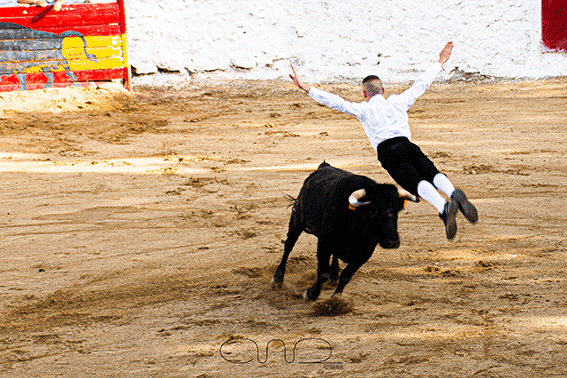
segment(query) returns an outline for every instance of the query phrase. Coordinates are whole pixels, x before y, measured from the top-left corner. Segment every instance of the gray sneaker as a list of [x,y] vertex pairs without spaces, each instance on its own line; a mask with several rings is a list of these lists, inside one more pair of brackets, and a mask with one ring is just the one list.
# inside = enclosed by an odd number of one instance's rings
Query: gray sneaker
[[447,239],[452,240],[456,235],[457,231],[456,214],[458,210],[458,207],[453,201],[445,203],[443,213],[438,216],[443,220],[445,227]]
[[468,221],[475,224],[478,220],[478,214],[477,210],[473,204],[469,202],[466,196],[463,191],[459,189],[455,189],[455,190],[451,196],[451,200],[452,206],[457,206],[458,208],[463,214]]

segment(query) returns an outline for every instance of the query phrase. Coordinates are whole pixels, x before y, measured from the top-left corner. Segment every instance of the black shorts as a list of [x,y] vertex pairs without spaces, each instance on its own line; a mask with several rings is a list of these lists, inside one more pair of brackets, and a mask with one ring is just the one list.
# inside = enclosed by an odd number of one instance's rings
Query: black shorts
[[411,142],[405,137],[396,137],[384,141],[378,145],[377,149],[378,155],[378,159],[384,168],[390,175],[396,183],[406,190],[417,196],[417,186],[420,181],[425,180],[432,183],[434,176],[440,173],[431,160],[423,153],[419,147]]

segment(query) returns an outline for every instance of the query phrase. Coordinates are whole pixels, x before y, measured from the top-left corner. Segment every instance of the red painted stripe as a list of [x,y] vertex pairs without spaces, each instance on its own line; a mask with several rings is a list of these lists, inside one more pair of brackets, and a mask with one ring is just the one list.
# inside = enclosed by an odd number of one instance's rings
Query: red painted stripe
[[0,8],[0,22],[10,22],[34,29],[44,31],[44,28],[62,27],[67,29],[82,26],[103,25],[114,24],[118,25],[120,22],[120,17],[118,3],[105,3],[103,4],[74,4],[65,6],[58,12],[53,11],[51,7],[42,8],[38,7]]
[[[131,91],[131,72],[127,42],[124,42],[123,51],[123,55],[126,59],[125,64],[126,65],[123,71],[124,82],[124,86],[127,90]],[[127,35],[127,31],[126,14],[124,0],[118,0],[120,19],[121,34],[125,39]]]
[[9,91],[18,90],[20,86],[18,79],[15,75],[10,75],[12,76],[0,76],[0,91]]
[[[52,86],[56,88],[68,87],[74,85],[78,85],[85,86],[84,83],[99,81],[106,81],[116,79],[118,80],[123,79],[123,69],[109,69],[107,70],[83,71],[73,71],[73,72],[77,78],[77,82],[73,82],[71,78],[67,76],[64,71],[54,72],[54,80]],[[47,82],[47,77],[42,73],[33,73],[26,76],[26,90],[43,89]],[[0,76],[0,92],[7,91],[20,90],[20,84],[16,75],[6,75],[4,76]]]
[[73,71],[79,81],[100,81],[116,79],[123,79],[123,70],[120,68],[116,69],[99,70],[87,71]]

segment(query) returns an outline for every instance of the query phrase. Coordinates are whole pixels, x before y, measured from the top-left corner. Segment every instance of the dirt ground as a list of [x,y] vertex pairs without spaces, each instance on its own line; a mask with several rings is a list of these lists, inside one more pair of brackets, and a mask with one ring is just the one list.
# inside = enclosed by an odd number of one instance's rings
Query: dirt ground
[[[131,96],[115,88],[56,90],[0,94],[0,202],[0,377],[563,377],[567,375],[567,291],[565,274],[567,255],[567,163],[567,77],[537,81],[436,83],[411,108],[410,119],[414,140],[479,208],[480,222],[472,226],[460,215],[458,237],[449,243],[434,208],[427,203],[409,204],[398,220],[402,246],[394,251],[377,248],[372,258],[355,275],[329,314],[322,314],[301,298],[303,290],[314,281],[316,238],[303,234],[292,254],[283,288],[271,291],[269,283],[282,251],[291,209],[286,195],[296,196],[305,178],[322,161],[383,182],[393,182],[380,166],[357,120],[320,106],[286,82],[234,82],[205,86],[196,82],[175,90],[138,88]],[[321,86],[349,99],[362,100],[357,85]],[[326,286],[318,303],[326,303],[333,290]],[[396,93],[405,86],[386,87]]]

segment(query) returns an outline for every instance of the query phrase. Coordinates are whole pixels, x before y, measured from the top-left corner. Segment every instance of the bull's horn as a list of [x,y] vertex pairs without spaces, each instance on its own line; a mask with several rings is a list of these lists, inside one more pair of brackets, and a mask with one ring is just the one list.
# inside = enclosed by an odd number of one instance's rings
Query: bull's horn
[[370,203],[370,201],[366,201],[362,202],[358,201],[362,198],[366,196],[366,190],[364,189],[360,189],[355,191],[350,195],[349,200],[349,208],[354,209],[358,207],[366,205]]
[[399,188],[398,189],[398,193],[400,198],[414,202],[419,202],[419,199],[414,195],[403,189]]

